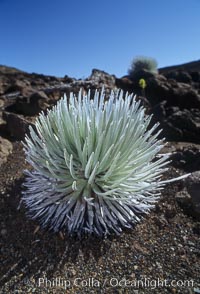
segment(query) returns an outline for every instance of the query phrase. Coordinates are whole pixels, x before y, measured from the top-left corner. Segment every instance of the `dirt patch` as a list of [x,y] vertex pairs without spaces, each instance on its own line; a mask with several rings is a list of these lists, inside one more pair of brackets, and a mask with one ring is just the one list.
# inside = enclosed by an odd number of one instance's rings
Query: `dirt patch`
[[[194,293],[194,289],[200,281],[200,237],[200,224],[194,219],[184,214],[176,202],[175,195],[182,187],[181,182],[167,185],[163,192],[160,200],[153,211],[131,230],[126,230],[118,237],[112,236],[102,240],[92,236],[81,239],[73,238],[62,239],[60,235],[56,235],[45,231],[36,231],[37,223],[28,219],[24,207],[18,210],[24,178],[23,171],[27,167],[25,162],[21,142],[13,142],[13,153],[9,155],[7,163],[0,167],[0,213],[1,235],[0,242],[1,252],[0,259],[1,263],[0,274],[0,293],[107,293],[133,293],[136,288],[134,282],[141,279],[139,293]],[[166,280],[170,282],[175,281],[183,281],[184,285],[179,282],[181,286],[155,287],[155,282]],[[172,177],[178,174],[178,169],[171,168],[168,176]],[[142,286],[142,281],[147,283]]]

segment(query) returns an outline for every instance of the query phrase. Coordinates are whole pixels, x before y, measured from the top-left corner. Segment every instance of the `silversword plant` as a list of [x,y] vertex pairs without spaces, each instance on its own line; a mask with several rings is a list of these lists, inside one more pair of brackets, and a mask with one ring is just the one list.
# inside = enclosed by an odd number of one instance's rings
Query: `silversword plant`
[[148,129],[151,117],[145,114],[145,110],[135,99],[132,95],[126,94],[124,98],[122,91],[111,92],[109,99],[105,99],[104,90],[100,94],[97,90],[92,100],[89,91],[86,95],[80,91],[77,98],[72,92],[68,100],[65,96],[47,114],[41,113],[35,122],[35,130],[30,126],[30,135],[26,135],[24,146],[27,161],[34,168],[30,171],[26,170],[25,190],[22,199],[28,211],[28,215],[33,219],[39,220],[40,225],[56,232],[65,231],[69,234],[93,233],[99,235],[104,235],[114,232],[119,235],[123,227],[129,228],[140,220],[143,214],[148,212],[159,198],[160,192],[164,184],[174,180],[162,181],[162,175],[168,163],[169,154],[157,155],[164,145],[164,139],[159,141],[158,136],[161,131],[157,129],[158,124]]
[[130,69],[128,71],[129,76],[132,78],[134,78],[137,74],[138,72],[142,70],[146,70],[152,73],[158,73],[158,68],[157,70],[158,65],[156,59],[148,57],[142,56],[137,56],[139,57],[135,57],[132,62],[131,65]]

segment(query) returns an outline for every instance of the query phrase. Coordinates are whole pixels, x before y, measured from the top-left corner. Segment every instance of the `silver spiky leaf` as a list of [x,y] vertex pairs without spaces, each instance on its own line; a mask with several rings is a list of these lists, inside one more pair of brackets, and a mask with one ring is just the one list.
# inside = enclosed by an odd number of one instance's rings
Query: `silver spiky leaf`
[[78,97],[71,94],[68,102],[65,96],[47,114],[41,113],[35,123],[36,131],[30,126],[30,135],[26,137],[24,147],[27,162],[34,168],[30,171],[26,170],[26,188],[22,199],[29,211],[29,216],[33,219],[38,219],[42,227],[47,227],[55,232],[65,230],[70,234],[94,233],[98,235],[105,235],[113,232],[120,233],[123,227],[129,227],[140,220],[142,214],[147,213],[159,198],[160,191],[166,182],[161,180],[162,173],[166,170],[169,155],[165,154],[161,156],[156,156],[164,145],[164,140],[157,140],[160,130],[156,131],[158,124],[147,130],[152,116],[145,115],[145,110],[133,96],[128,94],[123,98],[123,91],[111,92],[109,99],[105,101],[104,92],[95,91],[94,100],[90,99],[90,92],[84,94],[80,91]]

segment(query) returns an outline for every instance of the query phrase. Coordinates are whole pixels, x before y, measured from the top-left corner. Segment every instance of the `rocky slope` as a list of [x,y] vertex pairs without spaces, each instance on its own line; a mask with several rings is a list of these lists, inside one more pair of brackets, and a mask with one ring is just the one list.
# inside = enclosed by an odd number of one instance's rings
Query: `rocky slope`
[[[4,121],[7,123],[4,126],[6,131],[15,138],[22,139],[27,130],[26,123],[34,121],[34,116],[38,114],[41,110],[45,110],[55,104],[58,99],[65,93],[68,95],[71,91],[77,93],[81,87],[85,90],[99,88],[103,86],[109,91],[110,89],[121,88],[125,91],[133,92],[141,96],[146,96],[143,100],[149,112],[153,112],[155,120],[160,121],[162,127],[167,140],[184,141],[200,143],[200,69],[193,71],[193,68],[197,69],[200,62],[192,63],[192,70],[186,71],[175,67],[175,71],[160,69],[161,74],[154,75],[144,71],[139,73],[133,81],[127,76],[121,78],[117,78],[102,71],[97,70],[93,70],[91,76],[83,80],[77,80],[66,76],[62,78],[37,74],[30,74],[10,68],[0,67],[0,107],[1,126]],[[145,92],[140,90],[139,83],[139,78],[145,78],[147,85]],[[12,128],[13,122],[18,127]],[[188,68],[183,66],[179,68]]]
[[160,68],[159,71],[161,74],[164,74],[168,72],[182,71],[189,72],[199,72],[200,70],[200,60],[196,60],[198,61],[194,61],[182,64],[171,66]]
[[[39,288],[36,279],[41,276],[46,275],[52,278],[60,277],[72,281],[79,276],[83,279],[94,277],[102,283],[113,278],[120,280],[125,277],[129,280],[138,279],[143,275],[149,278],[190,279],[195,280],[195,287],[185,288],[148,289],[141,293],[194,293],[198,287],[200,273],[199,269],[200,253],[199,249],[200,221],[200,95],[200,70],[199,61],[186,66],[164,69],[160,69],[159,74],[154,74],[144,71],[139,72],[133,81],[127,76],[120,78],[102,71],[94,69],[89,77],[83,80],[78,80],[67,76],[63,77],[46,76],[41,74],[31,74],[12,68],[0,65],[0,190],[1,194],[0,203],[0,240],[2,264],[0,275],[0,293],[14,293],[19,290],[23,293],[48,293],[46,288]],[[71,92],[77,93],[81,87],[83,91],[91,89],[91,96],[96,88],[101,89],[103,85],[107,94],[110,90],[119,88],[137,94],[148,112],[154,114],[152,122],[159,121],[163,130],[162,134],[169,142],[163,151],[171,152],[172,164],[167,176],[171,177],[190,172],[190,176],[187,180],[168,186],[164,191],[161,199],[153,212],[139,225],[132,231],[125,232],[118,238],[111,238],[99,241],[92,237],[82,241],[74,239],[64,241],[48,232],[35,232],[36,224],[26,219],[24,210],[16,210],[19,204],[23,180],[23,170],[27,165],[24,160],[21,142],[31,123],[34,127],[34,121],[40,111],[44,111],[56,104],[57,100],[62,96]],[[106,292],[104,288],[92,289],[85,286],[84,293],[90,293],[94,290],[99,293],[122,293],[120,287],[113,287],[108,283],[106,287]],[[74,285],[63,293],[80,293],[82,285]],[[142,77],[148,86],[143,90],[139,87],[139,81]],[[56,294],[64,291],[56,288]],[[131,288],[126,293],[133,293]]]

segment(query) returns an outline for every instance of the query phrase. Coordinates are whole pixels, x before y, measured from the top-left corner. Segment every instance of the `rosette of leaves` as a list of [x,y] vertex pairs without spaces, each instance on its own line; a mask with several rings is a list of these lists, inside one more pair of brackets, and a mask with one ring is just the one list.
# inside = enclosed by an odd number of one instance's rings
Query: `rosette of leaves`
[[128,71],[129,76],[134,79],[140,75],[140,74],[144,74],[144,71],[154,74],[158,73],[158,68],[157,70],[158,65],[156,59],[148,57],[142,56],[137,56],[139,57],[135,57],[132,62],[131,65],[130,69]]
[[26,180],[24,184],[26,188],[23,194],[22,200],[27,208],[28,214],[32,219],[37,219],[42,227],[47,228],[56,232],[64,231],[68,234],[74,234],[92,233],[102,236],[113,232],[119,234],[124,226],[129,228],[140,220],[143,214],[148,212],[159,198],[160,192],[165,183],[170,181],[162,181],[161,177],[166,168],[169,155],[157,156],[164,144],[164,140],[157,139],[160,132],[157,124],[149,128],[151,116],[145,114],[145,109],[136,101],[134,96],[129,94],[123,95],[122,91],[111,92],[109,99],[105,100],[104,91],[96,91],[92,100],[89,91],[86,95],[80,91],[77,97],[72,92],[68,100],[66,96],[60,100],[47,114],[41,113],[35,122],[35,130],[30,126],[30,134],[26,136],[24,146],[27,162],[32,166],[32,170],[25,170]]

